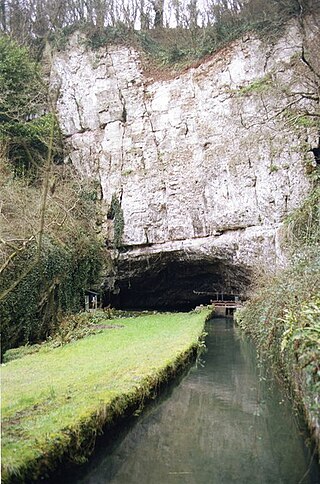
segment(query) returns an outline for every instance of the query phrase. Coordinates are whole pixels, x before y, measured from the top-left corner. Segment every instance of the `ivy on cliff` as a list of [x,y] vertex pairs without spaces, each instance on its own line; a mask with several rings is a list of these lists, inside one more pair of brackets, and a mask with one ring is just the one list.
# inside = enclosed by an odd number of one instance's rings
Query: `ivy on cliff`
[[[40,258],[26,277],[9,293],[0,306],[0,316],[2,323],[3,353],[6,349],[23,344],[41,341],[55,329],[60,317],[67,312],[78,312],[83,306],[85,289],[97,283],[99,279],[102,264],[101,249],[95,238],[80,233],[76,234],[70,247],[62,246],[49,238],[45,239]],[[12,279],[18,277],[23,271],[26,265],[35,260],[37,249],[33,244],[29,249],[19,255],[0,280],[0,292],[5,289]]]
[[122,243],[122,239],[124,228],[124,219],[123,212],[120,201],[116,194],[113,194],[109,210],[107,216],[111,220],[113,220],[113,232],[114,230],[113,244],[115,248],[120,248]]

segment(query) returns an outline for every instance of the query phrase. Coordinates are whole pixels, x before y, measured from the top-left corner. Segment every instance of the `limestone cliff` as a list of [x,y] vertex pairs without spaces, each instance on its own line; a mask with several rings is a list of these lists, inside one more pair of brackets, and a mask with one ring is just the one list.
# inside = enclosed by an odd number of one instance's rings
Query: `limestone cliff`
[[[131,48],[111,45],[93,52],[87,49],[80,34],[74,34],[65,52],[54,52],[50,84],[60,89],[57,109],[63,133],[68,141],[70,159],[81,175],[96,179],[101,186],[105,236],[110,247],[116,234],[121,242],[121,250],[117,255],[117,274],[109,278],[109,290],[128,305],[155,306],[192,303],[200,293],[207,296],[217,291],[242,292],[249,279],[250,268],[265,264],[278,264],[284,261],[279,245],[279,233],[284,216],[301,202],[310,188],[305,166],[313,164],[313,155],[307,151],[318,143],[317,130],[302,113],[312,111],[315,100],[303,94],[309,93],[313,74],[308,60],[320,37],[315,19],[310,19],[302,25],[292,21],[281,38],[271,44],[249,34],[227,46],[199,65],[167,80],[150,79],[144,75],[139,53]],[[183,297],[178,293],[181,285],[186,289]],[[118,213],[109,208],[116,201]]]

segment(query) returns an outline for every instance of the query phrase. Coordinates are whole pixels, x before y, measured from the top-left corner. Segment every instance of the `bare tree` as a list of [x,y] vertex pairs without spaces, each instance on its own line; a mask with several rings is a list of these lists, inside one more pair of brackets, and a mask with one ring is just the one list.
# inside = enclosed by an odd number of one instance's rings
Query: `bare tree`
[[164,19],[164,0],[153,0],[152,5],[153,3],[154,12],[155,16],[154,17],[154,26],[155,28],[159,28],[163,27]]
[[197,27],[198,25],[198,16],[199,12],[197,4],[197,0],[190,0],[188,4],[187,3],[187,8],[189,20],[189,28],[193,29]]
[[6,16],[6,7],[5,0],[1,0],[0,5],[0,19],[1,29],[5,32],[7,31]]

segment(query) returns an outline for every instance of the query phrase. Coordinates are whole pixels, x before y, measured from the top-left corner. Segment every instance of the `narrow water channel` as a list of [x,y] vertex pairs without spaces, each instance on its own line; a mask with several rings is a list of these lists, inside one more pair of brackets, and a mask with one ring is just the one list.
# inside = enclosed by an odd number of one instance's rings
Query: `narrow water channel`
[[318,484],[320,480],[319,470],[304,442],[305,436],[290,403],[276,382],[265,375],[264,369],[258,366],[254,346],[234,329],[232,321],[222,318],[211,320],[207,326],[208,335],[206,339],[207,351],[178,386],[173,387],[165,399],[150,408],[120,436],[111,449],[100,450],[91,463],[74,482],[78,484],[172,484],[181,483],[208,484]]

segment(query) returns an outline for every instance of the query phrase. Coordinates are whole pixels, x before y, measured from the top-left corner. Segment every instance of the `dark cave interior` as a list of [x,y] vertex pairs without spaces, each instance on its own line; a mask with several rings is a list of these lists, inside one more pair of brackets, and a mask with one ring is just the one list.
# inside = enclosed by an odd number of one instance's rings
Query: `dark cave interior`
[[157,254],[136,258],[125,257],[118,261],[116,281],[113,287],[105,287],[104,304],[118,309],[153,310],[173,310],[188,311],[201,304],[208,304],[216,299],[233,300],[236,295],[243,299],[247,288],[250,282],[250,270],[246,267],[234,264],[231,260],[219,258],[192,256],[187,257],[184,253],[177,252]]

